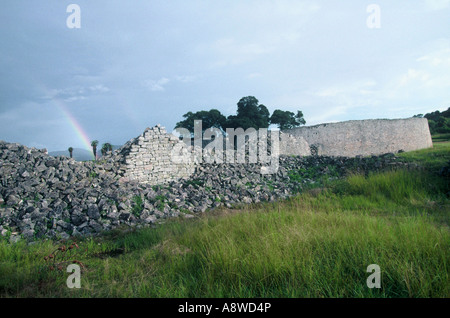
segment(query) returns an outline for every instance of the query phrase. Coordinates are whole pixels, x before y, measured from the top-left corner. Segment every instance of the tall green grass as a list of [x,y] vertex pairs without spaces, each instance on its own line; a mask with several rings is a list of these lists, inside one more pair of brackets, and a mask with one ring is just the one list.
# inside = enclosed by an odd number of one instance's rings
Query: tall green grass
[[407,216],[422,215],[427,215],[433,218],[433,220],[449,224],[447,192],[448,192],[448,181],[435,174],[424,171],[398,170],[375,174],[373,173],[366,177],[359,175],[353,175],[340,182],[336,182],[333,187],[333,192],[341,195],[340,199],[336,202],[342,202],[345,208],[355,210],[382,213],[387,215],[394,214]]
[[425,149],[409,152],[402,153],[397,155],[402,159],[408,162],[414,162],[419,164],[429,169],[434,171],[438,171],[442,167],[447,164],[450,159],[450,142],[433,142],[433,148]]
[[[155,229],[145,229],[125,234],[111,234],[100,239],[81,242],[79,248],[90,251],[85,259],[87,269],[82,275],[82,289],[73,291],[65,287],[65,273],[37,272],[42,266],[41,258],[54,247],[50,241],[29,246],[22,243],[17,245],[1,244],[0,255],[2,261],[0,287],[3,296],[150,297],[448,297],[450,293],[449,268],[450,236],[448,226],[435,220],[443,221],[442,206],[426,206],[428,201],[437,200],[444,205],[445,200],[428,189],[420,172],[395,171],[366,177],[352,176],[334,188],[306,193],[281,203],[267,204],[236,211],[223,211],[210,214],[192,221],[176,220]],[[382,271],[382,289],[368,289],[366,267],[371,264],[378,264]],[[121,255],[108,257],[108,251],[123,250]]]

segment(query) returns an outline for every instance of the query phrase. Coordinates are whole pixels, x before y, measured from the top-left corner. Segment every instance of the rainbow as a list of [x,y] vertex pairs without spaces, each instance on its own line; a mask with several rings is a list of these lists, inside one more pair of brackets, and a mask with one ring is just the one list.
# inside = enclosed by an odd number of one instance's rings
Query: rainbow
[[82,127],[75,117],[72,115],[68,108],[63,101],[59,99],[53,98],[52,101],[61,111],[64,115],[66,119],[70,126],[76,134],[78,138],[86,149],[91,150],[92,148],[90,139],[87,134]]
[[30,77],[34,79],[36,84],[40,89],[44,93],[43,96],[48,96],[50,102],[59,109],[64,116],[69,125],[76,135],[79,140],[81,141],[82,147],[88,150],[92,150],[90,138],[83,128],[77,120],[72,114],[66,104],[63,100],[53,95],[56,95],[50,91],[42,82],[37,80],[33,74],[30,74]]

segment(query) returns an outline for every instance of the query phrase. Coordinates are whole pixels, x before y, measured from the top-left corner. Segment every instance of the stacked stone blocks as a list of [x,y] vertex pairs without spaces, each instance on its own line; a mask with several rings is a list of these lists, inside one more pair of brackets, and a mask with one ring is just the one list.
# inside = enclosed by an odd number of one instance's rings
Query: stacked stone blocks
[[179,163],[173,159],[173,149],[178,144],[184,144],[176,136],[167,133],[164,127],[158,125],[152,128],[148,128],[130,144],[126,145],[130,149],[126,152],[125,163],[125,177],[129,180],[135,180],[142,183],[157,184],[162,184],[182,178],[187,178],[193,173],[195,168],[193,163],[185,162]]

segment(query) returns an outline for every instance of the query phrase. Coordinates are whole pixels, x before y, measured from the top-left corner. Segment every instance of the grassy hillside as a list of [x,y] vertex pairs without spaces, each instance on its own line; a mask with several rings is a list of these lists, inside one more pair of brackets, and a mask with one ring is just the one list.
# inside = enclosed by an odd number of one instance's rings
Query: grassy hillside
[[[390,171],[366,176],[355,175],[329,184],[326,188],[314,189],[283,202],[250,206],[237,210],[216,210],[194,219],[180,219],[171,221],[157,228],[150,228],[133,231],[116,231],[99,238],[77,241],[78,248],[53,253],[63,243],[41,242],[29,246],[22,242],[12,245],[5,242],[0,242],[0,296],[5,297],[258,297],[450,297],[450,281],[449,180],[437,173],[450,159],[450,142],[444,142],[430,149],[400,154],[403,160],[417,163],[423,169]],[[81,289],[67,289],[65,267],[73,260],[82,261]],[[366,270],[371,263],[381,267],[381,289],[369,289],[365,283],[369,274]],[[52,253],[57,259],[43,260]]]

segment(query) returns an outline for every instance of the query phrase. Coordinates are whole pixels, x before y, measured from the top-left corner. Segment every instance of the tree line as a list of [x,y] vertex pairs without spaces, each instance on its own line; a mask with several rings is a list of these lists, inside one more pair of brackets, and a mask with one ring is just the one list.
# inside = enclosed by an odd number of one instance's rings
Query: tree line
[[435,111],[424,115],[422,114],[415,115],[412,117],[427,118],[431,134],[446,133],[450,133],[450,107],[446,110],[441,112],[439,111]]
[[291,129],[306,124],[302,111],[293,112],[276,109],[271,116],[269,111],[265,105],[259,103],[258,99],[253,96],[248,96],[240,99],[237,105],[236,115],[224,116],[219,110],[215,109],[198,111],[194,113],[190,111],[183,115],[184,120],[180,121],[176,124],[175,128],[185,128],[192,132],[194,131],[194,120],[202,120],[202,127],[203,133],[206,129],[213,128],[219,128],[224,134],[227,128],[242,128],[245,130],[249,128],[267,128],[272,124],[276,125],[281,130]]
[[[107,152],[111,152],[113,150],[113,146],[109,143],[105,143],[102,145],[101,152],[103,156],[105,156]],[[98,140],[95,140],[91,142],[91,143],[93,154],[95,159],[97,159],[97,154]],[[69,147],[68,149],[70,157],[71,158],[73,158],[73,147]]]

